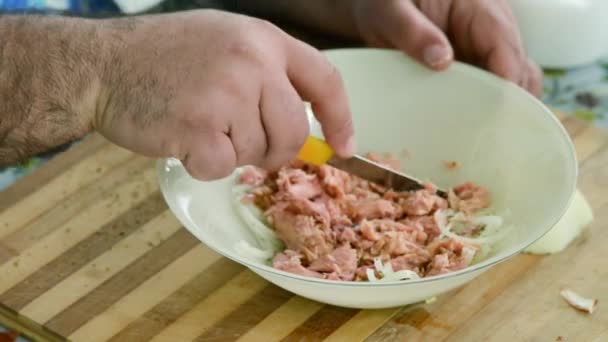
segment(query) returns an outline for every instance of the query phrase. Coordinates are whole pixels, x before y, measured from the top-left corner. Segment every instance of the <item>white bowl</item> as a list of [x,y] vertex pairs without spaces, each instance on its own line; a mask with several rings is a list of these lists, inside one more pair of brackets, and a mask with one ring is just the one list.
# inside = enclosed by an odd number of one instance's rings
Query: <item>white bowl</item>
[[[235,181],[235,175],[219,181],[201,182],[192,179],[178,161],[170,159],[158,162],[161,189],[170,208],[188,230],[212,249],[250,269],[274,284],[307,298],[334,305],[358,308],[381,308],[399,306],[424,300],[463,285],[490,267],[515,255],[546,233],[560,218],[567,209],[576,186],[577,164],[572,143],[563,127],[547,108],[519,88],[490,74],[462,64],[454,64],[447,72],[437,73],[429,71],[399,52],[371,49],[347,49],[326,51],[328,57],[342,73],[352,106],[359,152],[372,151],[391,152],[400,157],[406,148],[411,156],[404,161],[405,169],[415,176],[431,180],[443,188],[471,180],[489,188],[494,197],[493,208],[499,212],[510,210],[514,233],[499,242],[489,259],[455,273],[416,280],[375,284],[367,282],[352,283],[312,279],[284,272],[242,257],[233,248],[241,239],[256,245],[253,236],[233,209],[231,188]],[[456,160],[462,165],[457,171],[449,171],[442,165],[445,160]],[[313,131],[319,133],[318,126],[314,124]]]

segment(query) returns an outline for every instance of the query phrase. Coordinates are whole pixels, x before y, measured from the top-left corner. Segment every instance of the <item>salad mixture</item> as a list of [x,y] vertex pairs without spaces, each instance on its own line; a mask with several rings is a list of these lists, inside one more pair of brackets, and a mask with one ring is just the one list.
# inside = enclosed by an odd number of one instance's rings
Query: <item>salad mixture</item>
[[[447,199],[440,197],[432,184],[426,184],[423,190],[400,192],[366,181],[327,165],[318,167],[298,162],[293,162],[273,173],[254,167],[247,167],[242,170],[235,191],[237,208],[257,239],[258,248],[243,241],[237,246],[239,252],[253,258],[269,262],[275,268],[299,275],[330,280],[351,281],[394,281],[439,275],[459,270],[471,265],[476,257],[482,257],[482,249],[497,239],[503,222],[500,216],[481,215],[490,206],[491,196],[487,190],[471,182],[464,183],[449,190]],[[368,158],[396,169],[400,168],[396,160],[369,154]]]

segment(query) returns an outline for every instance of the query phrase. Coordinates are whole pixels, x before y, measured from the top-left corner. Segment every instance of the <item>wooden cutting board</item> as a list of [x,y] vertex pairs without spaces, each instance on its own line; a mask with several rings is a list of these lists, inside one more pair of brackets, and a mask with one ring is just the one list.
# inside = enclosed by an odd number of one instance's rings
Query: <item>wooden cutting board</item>
[[[608,134],[569,117],[563,121],[574,139],[581,165],[580,187],[592,204],[597,219],[586,234],[561,254],[545,257],[522,255],[495,267],[464,287],[438,298],[434,303],[387,310],[361,311],[327,306],[295,296],[268,283],[241,266],[219,256],[193,238],[178,222],[167,208],[159,192],[151,161],[114,146],[95,134],[56,158],[41,169],[0,194],[0,322],[21,330],[40,340],[109,341],[315,341],[319,340],[338,341],[444,340],[457,341],[556,341],[560,336],[567,341],[608,341],[608,171]],[[568,286],[583,294],[601,299],[598,311],[590,316],[571,309],[557,294],[561,286]]]

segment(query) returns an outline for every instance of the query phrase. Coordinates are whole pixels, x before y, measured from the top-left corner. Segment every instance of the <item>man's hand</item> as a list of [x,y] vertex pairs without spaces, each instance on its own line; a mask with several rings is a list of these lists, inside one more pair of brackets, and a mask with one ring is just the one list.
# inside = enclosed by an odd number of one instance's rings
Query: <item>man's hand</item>
[[350,38],[361,38],[367,43],[373,46],[399,49],[431,68],[437,70],[445,69],[455,57],[465,62],[476,65],[518,84],[538,96],[542,89],[542,74],[539,68],[527,58],[522,45],[516,21],[506,0],[298,0],[283,1],[273,0],[244,0],[237,2],[238,9],[250,13],[275,18],[290,19],[313,29],[322,30]]
[[214,11],[199,11],[106,21],[100,35],[106,41],[116,41],[102,77],[102,93],[93,122],[96,129],[110,140],[128,149],[153,157],[175,157],[181,160],[191,175],[202,180],[221,178],[231,173],[235,167],[250,164],[273,169],[293,159],[307,137],[309,128],[302,99],[310,102],[328,141],[340,155],[347,156],[353,152],[353,128],[347,98],[339,74],[321,53],[308,45],[289,36],[267,22],[243,16]]
[[352,0],[353,18],[362,38],[369,44],[379,47],[388,47],[400,49],[427,66],[437,70],[445,69],[454,58],[482,67],[521,86],[537,96],[542,92],[542,74],[539,68],[526,57],[515,18],[512,13],[506,0],[369,0]]

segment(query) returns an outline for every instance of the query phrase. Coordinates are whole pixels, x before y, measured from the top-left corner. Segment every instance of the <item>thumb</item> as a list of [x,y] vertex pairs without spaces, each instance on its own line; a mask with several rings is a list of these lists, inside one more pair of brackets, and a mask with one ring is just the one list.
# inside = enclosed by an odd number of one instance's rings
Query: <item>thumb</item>
[[384,35],[388,41],[396,47],[426,66],[435,70],[442,70],[448,67],[454,57],[454,52],[445,34],[422,13],[418,9],[412,1],[393,1],[394,9],[390,12],[390,16],[384,26]]

